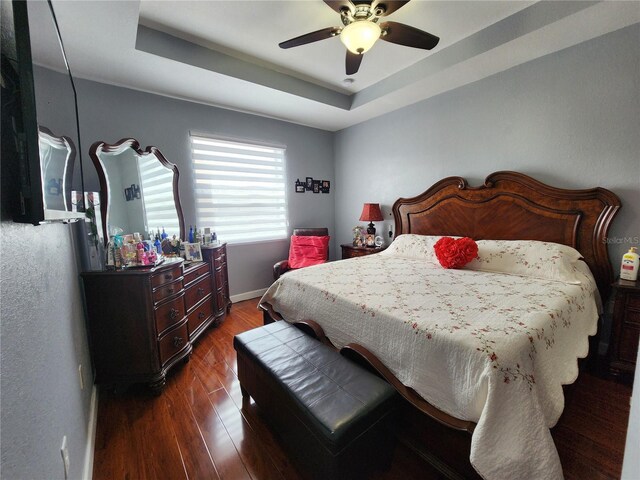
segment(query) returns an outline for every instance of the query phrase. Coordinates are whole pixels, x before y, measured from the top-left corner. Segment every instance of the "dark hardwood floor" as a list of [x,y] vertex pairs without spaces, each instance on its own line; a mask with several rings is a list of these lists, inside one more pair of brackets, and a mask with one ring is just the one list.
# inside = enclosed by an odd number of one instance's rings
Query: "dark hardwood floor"
[[[233,335],[263,324],[256,299],[234,304],[230,314],[222,325],[203,334],[195,347],[191,361],[170,374],[165,391],[158,397],[151,396],[144,388],[132,388],[121,394],[100,390],[93,478],[97,480],[108,479],[148,480],[165,479],[296,479],[304,477],[290,461],[278,440],[270,430],[254,401],[243,402],[236,374],[235,352],[232,345]],[[576,383],[559,424],[552,431],[561,459],[566,479],[614,479],[620,477],[629,411],[630,387],[582,373]],[[408,479],[439,479],[439,475],[414,454],[397,447],[391,470],[375,475],[375,480]]]

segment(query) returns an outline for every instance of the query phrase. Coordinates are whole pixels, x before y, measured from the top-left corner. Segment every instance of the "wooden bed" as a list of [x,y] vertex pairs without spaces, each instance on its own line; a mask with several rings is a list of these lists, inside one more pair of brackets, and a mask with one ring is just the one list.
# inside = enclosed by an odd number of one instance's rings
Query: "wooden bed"
[[[497,172],[488,176],[482,186],[470,187],[462,177],[449,177],[439,181],[422,194],[412,198],[401,198],[394,203],[393,210],[397,235],[405,234],[467,236],[477,240],[538,240],[568,245],[580,251],[594,276],[603,304],[609,295],[613,274],[607,250],[606,237],[611,223],[621,205],[616,195],[603,188],[572,190],[550,187],[524,174],[513,172]],[[362,357],[395,387],[414,406],[406,409],[398,429],[406,442],[449,478],[469,478],[478,477],[469,461],[470,439],[476,424],[452,417],[429,404],[410,388],[405,387],[376,357],[359,345],[351,344],[346,348],[355,356]],[[261,304],[266,323],[283,318],[266,302]]]

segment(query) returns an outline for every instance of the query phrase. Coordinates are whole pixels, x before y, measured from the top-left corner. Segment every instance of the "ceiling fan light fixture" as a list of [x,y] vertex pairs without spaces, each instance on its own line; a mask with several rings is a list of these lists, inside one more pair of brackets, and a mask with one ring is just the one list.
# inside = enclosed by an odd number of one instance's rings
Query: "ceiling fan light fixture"
[[349,51],[355,54],[362,54],[369,50],[375,43],[381,34],[381,29],[378,24],[368,20],[362,20],[358,21],[355,21],[344,27],[340,34],[340,39]]

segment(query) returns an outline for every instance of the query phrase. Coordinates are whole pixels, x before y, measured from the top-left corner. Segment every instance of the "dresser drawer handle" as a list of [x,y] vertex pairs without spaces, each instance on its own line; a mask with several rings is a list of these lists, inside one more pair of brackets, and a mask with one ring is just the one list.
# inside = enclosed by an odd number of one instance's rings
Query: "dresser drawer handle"
[[170,294],[174,293],[174,289],[173,288],[169,288],[168,287],[167,292]]
[[204,312],[200,312],[198,315],[199,320],[200,319],[203,319],[205,317],[205,313]]
[[180,311],[174,308],[171,308],[169,313],[169,317],[171,320],[175,320],[177,317]]
[[204,293],[204,289],[202,288],[198,288],[197,290],[197,294],[198,296],[202,296]]
[[164,277],[165,280],[169,280],[173,279],[173,275],[171,274],[165,274]]
[[184,343],[184,339],[182,337],[176,336],[175,338],[174,336],[173,343],[174,347],[179,347]]

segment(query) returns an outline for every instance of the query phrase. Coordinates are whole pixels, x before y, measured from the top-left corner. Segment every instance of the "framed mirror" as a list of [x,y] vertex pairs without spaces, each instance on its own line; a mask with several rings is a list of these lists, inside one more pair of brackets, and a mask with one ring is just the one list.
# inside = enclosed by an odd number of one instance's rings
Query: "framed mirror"
[[43,194],[44,210],[72,211],[72,180],[76,151],[73,141],[67,136],[58,137],[45,127],[39,125],[39,142],[40,164]]
[[143,151],[135,139],[130,138],[121,140],[115,144],[108,144],[102,141],[97,142],[92,145],[89,153],[98,174],[101,192],[102,233],[104,243],[108,241],[114,230],[120,228],[124,234],[139,232],[147,239],[150,233],[164,232],[170,237],[175,236],[185,239],[184,219],[179,197],[178,186],[179,173],[177,166],[167,160],[155,146],[149,146]]

